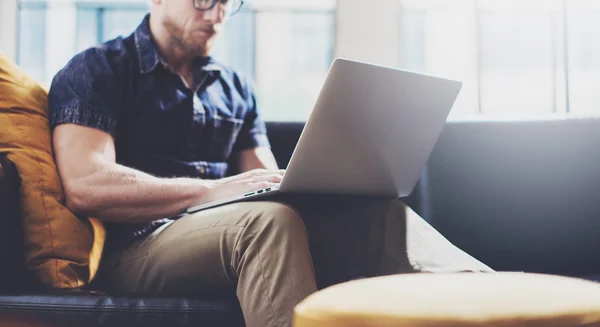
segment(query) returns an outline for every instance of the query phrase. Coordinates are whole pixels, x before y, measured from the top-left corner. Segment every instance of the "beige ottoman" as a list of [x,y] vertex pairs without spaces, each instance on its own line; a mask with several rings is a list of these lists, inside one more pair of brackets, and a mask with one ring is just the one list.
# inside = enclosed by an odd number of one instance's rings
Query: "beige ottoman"
[[311,295],[296,307],[294,317],[294,327],[456,327],[486,326],[517,327],[525,326],[548,327],[600,326],[600,284],[583,280],[553,276],[516,273],[462,274],[420,274],[392,276],[360,280],[334,286]]

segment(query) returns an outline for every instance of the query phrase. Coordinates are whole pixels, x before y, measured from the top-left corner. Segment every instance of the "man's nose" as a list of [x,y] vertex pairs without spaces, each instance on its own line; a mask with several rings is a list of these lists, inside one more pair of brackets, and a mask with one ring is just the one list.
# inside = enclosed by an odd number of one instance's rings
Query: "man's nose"
[[220,23],[223,21],[224,11],[223,3],[219,1],[216,4],[212,9],[204,11],[203,14],[203,19],[208,22],[215,23],[213,24]]

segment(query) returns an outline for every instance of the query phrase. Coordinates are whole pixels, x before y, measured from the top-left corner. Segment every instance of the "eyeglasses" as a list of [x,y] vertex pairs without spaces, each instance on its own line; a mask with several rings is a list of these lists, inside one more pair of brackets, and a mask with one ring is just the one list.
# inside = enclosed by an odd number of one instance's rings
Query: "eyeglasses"
[[229,17],[229,16],[233,15],[239,11],[244,3],[244,0],[192,0],[195,9],[201,11],[208,11],[212,10],[216,6],[218,2],[222,2],[222,9],[225,17]]

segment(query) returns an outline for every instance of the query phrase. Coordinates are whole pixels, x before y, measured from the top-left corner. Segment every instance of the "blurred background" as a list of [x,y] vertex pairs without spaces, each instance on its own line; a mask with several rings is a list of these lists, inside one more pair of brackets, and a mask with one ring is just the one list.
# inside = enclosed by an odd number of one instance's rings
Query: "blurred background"
[[[451,113],[451,119],[465,119],[491,116],[504,119],[522,119],[571,115],[600,115],[600,0],[247,0],[241,12],[231,18],[213,54],[219,60],[237,68],[254,82],[259,95],[259,102],[265,119],[273,121],[302,121],[308,117],[332,60],[340,56],[464,81],[464,87]],[[118,36],[127,36],[136,28],[148,10],[148,0],[0,0],[0,48],[38,81],[48,85],[53,76],[76,53],[86,48]]]

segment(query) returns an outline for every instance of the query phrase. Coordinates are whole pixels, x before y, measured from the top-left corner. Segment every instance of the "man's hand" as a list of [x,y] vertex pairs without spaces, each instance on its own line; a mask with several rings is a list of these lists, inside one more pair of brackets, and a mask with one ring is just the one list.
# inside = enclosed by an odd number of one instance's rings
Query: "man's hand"
[[201,200],[206,203],[208,202],[221,200],[229,197],[267,188],[279,186],[283,178],[284,170],[269,171],[264,169],[256,169],[241,174],[214,181],[209,187],[209,190]]

